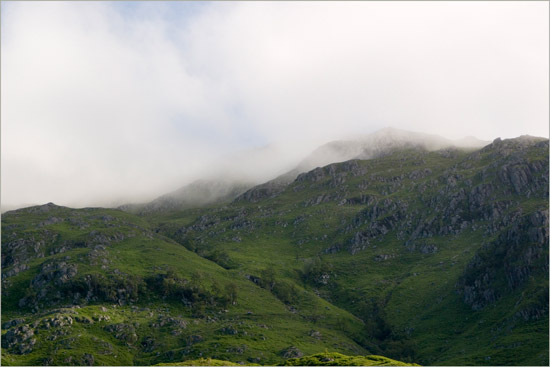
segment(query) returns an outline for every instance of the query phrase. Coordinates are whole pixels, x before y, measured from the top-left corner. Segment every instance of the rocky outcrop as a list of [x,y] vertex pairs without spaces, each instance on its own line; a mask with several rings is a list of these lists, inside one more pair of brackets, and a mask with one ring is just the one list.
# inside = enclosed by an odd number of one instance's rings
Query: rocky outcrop
[[151,327],[155,328],[159,329],[157,328],[167,327],[174,330],[179,330],[187,328],[187,322],[183,319],[178,317],[174,317],[162,315],[159,315],[157,321],[151,324]]
[[281,193],[287,187],[288,183],[284,182],[271,181],[266,183],[255,186],[242,194],[235,199],[235,202],[243,201],[250,202],[254,203],[262,200],[275,197]]
[[25,321],[26,320],[19,318],[17,318],[6,322],[2,324],[2,329],[8,329],[14,326],[16,326],[24,323]]
[[316,183],[323,181],[323,185],[329,188],[337,188],[346,182],[346,178],[349,176],[361,176],[367,173],[367,169],[358,163],[361,161],[355,160],[346,161],[346,162],[330,164],[324,167],[319,167],[305,173],[299,174],[295,181],[296,185],[305,184],[310,187],[314,187]]
[[128,345],[132,345],[138,340],[138,336],[136,332],[135,327],[130,324],[121,323],[117,324],[113,324],[105,326],[104,329],[112,334],[115,338],[124,342]]
[[399,224],[407,215],[407,204],[400,201],[393,201],[389,199],[384,199],[380,200],[370,197],[364,199],[370,204],[353,218],[352,222],[348,229],[349,230],[356,228],[362,228],[362,230],[355,232],[353,236],[347,242],[348,251],[353,255],[362,250],[366,249],[373,240],[382,240],[385,235]]
[[31,286],[38,291],[45,289],[50,282],[55,286],[61,286],[66,283],[78,273],[77,265],[69,262],[70,258],[65,258],[65,261],[57,261],[47,262],[42,265],[40,271],[31,281]]
[[501,182],[502,183],[510,188],[510,190],[519,195],[524,195],[528,197],[535,195],[542,190],[546,189],[542,196],[548,197],[548,175],[543,175],[545,168],[542,163],[539,161],[528,163],[522,160],[518,159],[510,163],[505,164],[501,166],[498,172],[498,177]]
[[8,332],[2,336],[2,348],[4,348],[15,354],[26,354],[32,352],[33,348],[36,343],[35,332],[31,326],[27,325],[24,325],[8,330]]
[[64,327],[71,326],[73,323],[73,319],[71,316],[65,315],[57,315],[55,316],[50,318],[46,318],[42,320],[41,321],[39,327],[45,329]]
[[35,258],[41,258],[45,256],[45,251],[47,247],[56,243],[59,237],[59,235],[47,229],[41,229],[28,233],[21,233],[15,230],[2,231],[2,268],[5,269],[11,266],[20,266]]
[[21,272],[29,269],[28,265],[26,264],[16,264],[8,270],[2,272],[2,278],[8,278],[16,275]]
[[282,357],[287,359],[290,358],[298,358],[303,356],[304,355],[302,351],[296,347],[294,346],[289,346],[281,351],[281,353]]
[[19,307],[31,307],[36,309],[40,303],[52,305],[62,300],[66,297],[62,289],[75,277],[78,272],[77,265],[69,262],[70,258],[66,257],[62,260],[56,260],[43,263],[37,275],[31,280],[27,297],[19,299]]
[[504,294],[522,287],[531,276],[548,277],[548,243],[549,239],[548,220],[548,210],[542,210],[523,217],[501,233],[495,241],[486,244],[478,252],[467,266],[461,278],[457,284],[457,289],[463,296],[464,302],[471,306],[473,310],[479,310],[494,302]]

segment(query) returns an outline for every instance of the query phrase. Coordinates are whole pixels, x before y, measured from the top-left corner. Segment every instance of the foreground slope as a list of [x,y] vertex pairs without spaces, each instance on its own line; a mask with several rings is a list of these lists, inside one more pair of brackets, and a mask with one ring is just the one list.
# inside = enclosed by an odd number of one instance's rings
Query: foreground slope
[[[245,270],[228,270],[151,231],[143,220],[121,211],[102,209],[71,209],[48,204],[7,213],[2,217],[2,329],[2,364],[30,365],[131,365],[178,361],[206,356],[238,362],[275,363],[296,355],[295,350],[311,353],[335,349],[364,354],[367,350],[352,339],[362,330],[360,320],[300,287],[294,289],[300,302],[310,304],[311,310],[297,312],[274,296],[271,292],[249,280],[250,276]],[[318,310],[324,322],[317,325],[312,318],[313,309]],[[310,336],[313,330],[324,337]]]

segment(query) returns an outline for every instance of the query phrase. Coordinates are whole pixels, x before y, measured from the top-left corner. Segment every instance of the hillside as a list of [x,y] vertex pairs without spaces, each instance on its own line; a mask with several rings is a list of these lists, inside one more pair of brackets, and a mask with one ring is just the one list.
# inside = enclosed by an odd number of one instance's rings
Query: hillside
[[99,364],[120,365],[169,363],[206,358],[257,364],[292,363],[291,359],[333,350],[351,356],[374,354],[426,365],[548,365],[548,139],[522,137],[503,141],[499,139],[479,150],[449,148],[433,151],[417,146],[399,147],[376,158],[335,163],[299,174],[294,181],[271,190],[254,188],[230,203],[206,208],[152,212],[139,216],[112,209],[70,209],[50,204],[9,212],[2,216],[2,364]]
[[[229,360],[274,363],[281,360],[289,348],[288,356],[295,357],[293,342],[304,352],[312,353],[337,347],[349,353],[364,353],[365,349],[352,340],[352,335],[361,333],[360,320],[338,307],[329,307],[329,303],[302,288],[293,289],[302,301],[312,307],[307,312],[298,313],[280,301],[271,292],[246,279],[252,277],[244,270],[228,270],[151,231],[143,220],[117,210],[95,209],[75,210],[48,204],[7,213],[3,218],[3,235],[2,258],[3,264],[2,325],[3,364],[76,364],[117,365],[150,364],[210,356]],[[311,319],[314,309],[319,309],[325,322],[319,326]],[[308,336],[312,329],[323,335],[322,339]],[[348,326],[345,332],[337,325],[342,322]]]

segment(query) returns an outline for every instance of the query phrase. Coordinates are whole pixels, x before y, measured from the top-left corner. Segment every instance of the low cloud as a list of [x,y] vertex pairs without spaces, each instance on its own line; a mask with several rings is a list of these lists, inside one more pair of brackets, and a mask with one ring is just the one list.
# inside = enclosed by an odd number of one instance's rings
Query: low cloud
[[387,126],[439,134],[452,139],[470,135],[487,140],[524,134],[548,136],[548,3],[376,2],[310,2],[164,3],[116,4],[99,2],[3,3],[2,15],[2,207],[51,202],[70,206],[99,205],[151,199],[197,178],[214,175],[219,169],[260,180],[269,178],[289,168],[319,144],[340,137],[371,132]]

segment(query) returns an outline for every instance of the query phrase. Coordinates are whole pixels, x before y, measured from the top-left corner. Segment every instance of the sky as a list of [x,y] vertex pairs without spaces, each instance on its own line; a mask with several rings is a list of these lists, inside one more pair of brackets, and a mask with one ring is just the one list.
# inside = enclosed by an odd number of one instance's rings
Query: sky
[[102,2],[10,2],[1,2],[1,210],[49,202],[73,207],[107,205],[150,200],[187,183],[225,171],[251,181],[264,181],[286,171],[319,145],[332,140],[366,134],[388,127],[435,134],[454,139],[470,136],[485,140],[514,137],[525,134],[548,137],[549,111],[549,2]]

